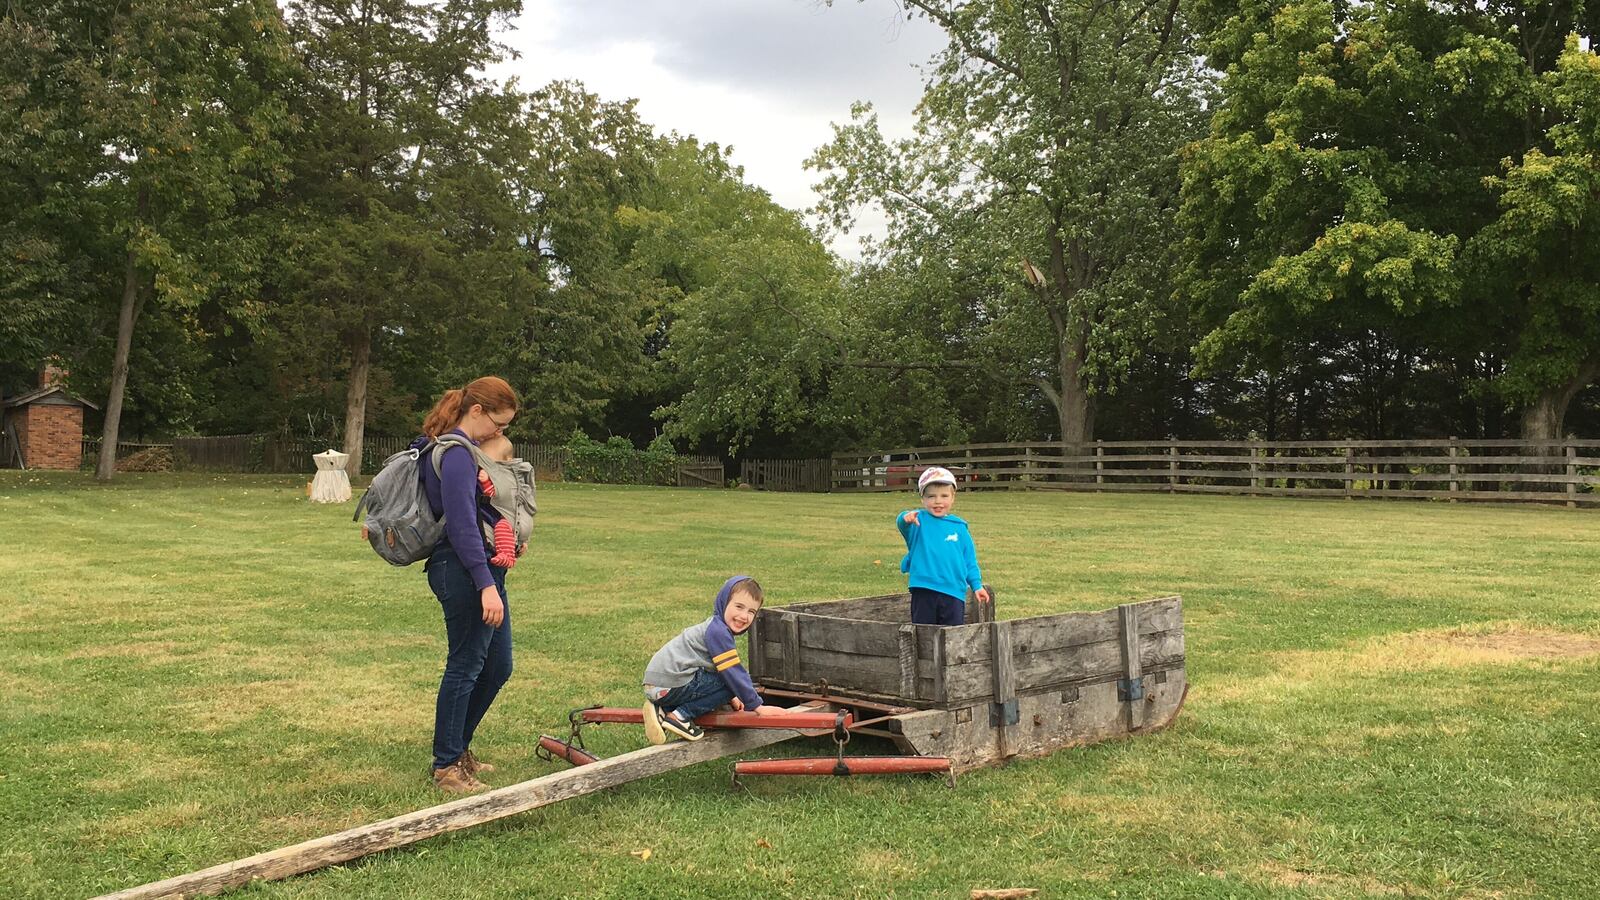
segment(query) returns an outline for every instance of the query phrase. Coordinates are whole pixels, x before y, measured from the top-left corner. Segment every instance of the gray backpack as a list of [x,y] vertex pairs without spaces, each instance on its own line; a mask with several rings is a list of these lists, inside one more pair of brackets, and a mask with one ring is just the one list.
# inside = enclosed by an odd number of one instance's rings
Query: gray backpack
[[428,558],[444,535],[445,519],[433,515],[422,481],[418,463],[423,452],[428,454],[436,475],[440,475],[443,449],[453,445],[465,446],[480,464],[497,465],[468,441],[458,435],[444,434],[420,450],[409,448],[389,457],[357,505],[352,521],[360,521],[364,510],[369,542],[378,555],[394,566],[404,566]]

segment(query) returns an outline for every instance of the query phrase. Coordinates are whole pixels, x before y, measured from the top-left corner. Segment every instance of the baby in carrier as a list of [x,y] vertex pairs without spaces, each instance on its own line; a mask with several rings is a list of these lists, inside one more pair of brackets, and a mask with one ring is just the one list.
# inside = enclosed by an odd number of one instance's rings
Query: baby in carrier
[[535,488],[532,463],[513,457],[514,450],[511,441],[502,435],[496,435],[480,443],[478,479],[481,495],[478,514],[488,537],[492,535],[494,554],[488,561],[491,566],[511,568],[526,545],[536,513]]

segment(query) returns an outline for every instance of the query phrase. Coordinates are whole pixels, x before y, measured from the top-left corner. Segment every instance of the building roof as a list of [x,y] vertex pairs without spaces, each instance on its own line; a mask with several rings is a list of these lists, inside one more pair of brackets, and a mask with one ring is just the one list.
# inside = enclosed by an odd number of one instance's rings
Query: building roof
[[68,400],[99,411],[98,405],[67,392],[57,384],[34,389],[18,395],[5,397],[0,407],[10,408],[28,405],[45,399],[57,394]]

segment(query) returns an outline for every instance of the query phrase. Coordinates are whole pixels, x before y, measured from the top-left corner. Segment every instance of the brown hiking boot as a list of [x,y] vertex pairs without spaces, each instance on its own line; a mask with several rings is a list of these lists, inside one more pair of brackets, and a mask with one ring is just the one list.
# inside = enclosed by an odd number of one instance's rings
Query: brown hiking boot
[[449,794],[461,794],[474,793],[487,789],[487,785],[479,781],[465,770],[463,763],[460,760],[446,767],[433,769],[433,780],[436,788]]
[[458,761],[469,775],[475,776],[495,771],[496,767],[492,764],[478,760],[468,749],[463,754]]

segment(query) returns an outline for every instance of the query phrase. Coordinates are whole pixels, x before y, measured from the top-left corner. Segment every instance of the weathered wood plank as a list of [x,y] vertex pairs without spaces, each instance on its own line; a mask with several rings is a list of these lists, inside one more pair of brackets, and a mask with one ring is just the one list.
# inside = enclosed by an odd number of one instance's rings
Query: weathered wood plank
[[839,619],[853,619],[873,621],[909,622],[909,593],[893,594],[833,601],[792,604],[782,609],[798,613],[826,616]]
[[[1025,693],[1058,684],[1096,678],[1121,678],[1124,672],[1123,655],[1120,638],[1091,644],[1029,653],[1013,652],[1017,691]],[[992,695],[992,676],[988,660],[946,667],[947,702],[951,704],[982,700]],[[1163,632],[1139,637],[1141,665],[1146,672],[1168,667],[1184,659],[1183,632]]]
[[183,875],[105,895],[101,900],[138,900],[214,894],[255,881],[284,878],[455,831],[658,774],[794,738],[790,731],[742,730],[709,733],[698,742],[676,742],[646,748],[433,807]]
[[899,661],[901,681],[901,695],[909,699],[918,697],[919,693],[917,658],[917,625],[906,624],[898,627],[899,647]]
[[863,655],[809,648],[802,651],[798,683],[809,684],[824,680],[831,686],[853,690],[900,697],[901,680],[898,657]]
[[[1075,612],[1013,620],[1013,644],[1021,654],[1111,640],[1118,635],[1119,623],[1115,609],[1091,612]],[[1174,596],[1139,602],[1141,634],[1182,628],[1182,597]],[[947,644],[948,661],[953,665],[982,661],[989,658],[990,647],[982,632],[963,627],[952,629]]]
[[786,678],[791,681],[800,681],[802,662],[800,651],[799,616],[791,613],[786,613],[780,616],[779,639],[781,643],[782,666]]
[[816,649],[864,655],[898,658],[901,646],[899,637],[901,625],[897,623],[843,619],[812,615],[799,615],[802,621],[800,646],[802,655]]
[[[1139,632],[1139,610],[1135,605],[1125,604],[1117,608],[1119,620],[1119,642],[1122,652],[1124,677],[1131,683],[1141,683],[1142,674]],[[1137,730],[1143,727],[1144,720],[1144,704],[1142,700],[1134,701],[1127,702],[1129,730]]]
[[1004,719],[1005,711],[1003,707],[1008,701],[1015,702],[1017,693],[1015,661],[1012,644],[1012,621],[993,622],[989,627],[991,634],[991,667],[994,704],[1002,717],[996,729],[998,755],[1002,760],[1014,754],[1016,746],[1015,734],[1016,726],[1008,726]]

